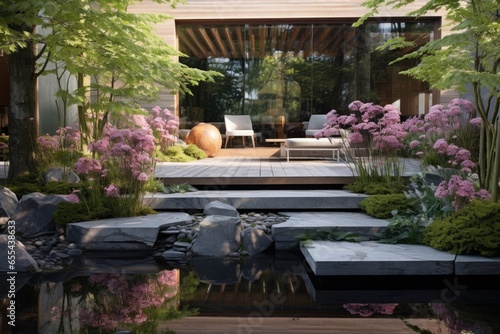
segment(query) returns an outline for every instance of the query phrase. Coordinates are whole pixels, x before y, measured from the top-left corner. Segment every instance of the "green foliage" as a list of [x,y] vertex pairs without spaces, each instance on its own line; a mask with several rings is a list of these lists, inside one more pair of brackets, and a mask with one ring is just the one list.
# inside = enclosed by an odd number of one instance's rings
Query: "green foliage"
[[185,146],[177,145],[173,145],[168,148],[165,153],[162,153],[157,150],[155,153],[156,158],[160,161],[165,162],[186,162],[203,159],[207,158],[206,153],[195,145],[191,144]]
[[500,255],[500,203],[483,200],[474,200],[461,210],[448,217],[434,220],[423,232],[424,237],[423,242],[437,249],[457,254],[476,254],[486,256],[495,256]]
[[370,195],[394,194],[398,194],[403,192],[406,188],[406,184],[403,180],[399,181],[385,182],[372,182],[366,183],[360,180],[356,180],[356,181],[350,184],[345,185],[343,188],[357,193],[364,193]]
[[318,240],[339,241],[358,242],[367,241],[371,239],[366,236],[362,236],[356,233],[347,231],[348,232],[340,231],[337,227],[326,230],[321,230],[313,232],[309,231],[296,237],[298,241],[299,240],[306,248],[311,240]]
[[206,153],[197,146],[193,144],[187,144],[183,149],[184,154],[191,157],[196,158],[194,159],[199,160],[207,158],[207,157]]
[[46,184],[43,185],[41,189],[42,192],[48,194],[68,194],[72,192],[74,190],[79,188],[79,184],[70,183],[61,181],[57,182],[50,182]]
[[388,194],[386,195],[373,195],[368,197],[360,202],[359,204],[362,209],[370,215],[374,217],[383,219],[392,217],[394,212],[405,212],[410,206],[410,199],[403,194]]
[[423,215],[418,214],[416,215],[396,215],[391,219],[387,227],[384,228],[379,235],[380,239],[378,242],[396,244],[394,243],[420,244],[422,240],[422,234],[425,227],[428,223],[428,220]]
[[[498,72],[500,48],[500,30],[498,4],[498,0],[473,0],[465,2],[442,0],[430,0],[425,3],[419,4],[418,9],[407,14],[418,17],[442,10],[446,11],[451,33],[446,35],[439,39],[431,40],[419,49],[396,60],[395,62],[409,59],[416,60],[418,65],[400,73],[424,81],[428,81],[433,89],[454,89],[465,92],[472,90],[475,108],[478,116],[482,121],[479,149],[475,153],[479,155],[478,163],[480,187],[486,189],[492,196],[495,201],[499,199],[500,161],[500,77]],[[414,4],[415,0],[368,0],[362,4],[370,10],[354,26],[359,26],[367,19],[378,12],[379,8],[399,8]],[[403,47],[399,38],[387,42],[386,47],[393,48],[399,43]],[[468,143],[473,146],[478,143]]]
[[63,226],[69,223],[73,223],[98,219],[112,218],[112,213],[110,209],[99,207],[93,208],[90,212],[86,205],[82,202],[78,203],[66,202],[62,202],[58,204],[57,209],[53,213],[54,222],[59,225]]

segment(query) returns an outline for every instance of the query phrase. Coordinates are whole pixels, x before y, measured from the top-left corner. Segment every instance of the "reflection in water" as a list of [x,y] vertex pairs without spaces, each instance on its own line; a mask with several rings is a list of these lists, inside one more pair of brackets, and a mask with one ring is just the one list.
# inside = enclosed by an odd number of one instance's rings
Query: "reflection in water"
[[[36,277],[19,292],[17,297],[19,326],[14,329],[4,326],[0,328],[2,333],[112,333],[125,330],[135,333],[279,333],[358,333],[366,331],[372,333],[412,333],[491,334],[500,333],[498,316],[500,308],[498,278],[490,277],[479,277],[469,280],[465,278],[385,277],[335,277],[325,278],[311,277],[309,271],[300,264],[277,264],[273,262],[247,260],[241,263],[227,259],[198,259],[192,263],[195,268],[186,267],[170,270],[159,270],[153,274],[94,274],[75,277],[54,276]],[[461,289],[450,294],[450,282]],[[4,300],[0,310],[0,315],[5,315],[6,305]]]

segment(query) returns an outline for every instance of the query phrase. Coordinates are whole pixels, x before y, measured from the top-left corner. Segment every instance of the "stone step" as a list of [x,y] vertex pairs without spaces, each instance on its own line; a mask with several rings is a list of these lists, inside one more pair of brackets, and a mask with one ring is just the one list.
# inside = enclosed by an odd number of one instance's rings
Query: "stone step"
[[238,210],[250,210],[254,211],[265,210],[309,210],[359,210],[358,203],[368,195],[354,193],[343,190],[226,190],[210,190],[208,191],[200,191],[181,193],[166,194],[162,193],[150,194],[145,197],[145,204],[156,210],[202,210],[207,203],[217,200],[230,205],[234,207]]
[[341,211],[313,212],[308,212],[279,212],[280,215],[284,215],[290,217],[287,221],[272,226],[272,234],[275,241],[275,249],[280,250],[299,250],[299,239],[306,237],[313,239],[319,232],[336,230],[339,232],[352,232],[361,235],[373,236],[389,224],[387,220],[374,218],[361,212],[345,212]]
[[314,274],[318,276],[373,275],[455,275],[500,275],[500,258],[486,258],[474,256],[458,256],[423,245],[385,244],[374,242],[363,242],[359,243],[326,241],[312,241],[301,245],[301,251]]
[[192,217],[186,213],[178,212],[168,212],[152,215],[135,217],[115,218],[75,223],[68,224],[66,228],[66,236],[68,241],[77,244],[83,250],[96,251],[105,250],[110,252],[114,251],[135,250],[133,251],[152,250],[160,231],[174,225],[192,222]]

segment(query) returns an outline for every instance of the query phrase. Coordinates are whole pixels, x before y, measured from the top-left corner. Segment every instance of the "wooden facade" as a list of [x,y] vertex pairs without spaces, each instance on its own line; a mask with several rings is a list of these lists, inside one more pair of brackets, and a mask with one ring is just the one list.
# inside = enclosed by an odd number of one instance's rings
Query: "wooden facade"
[[[230,42],[227,29],[221,28],[215,29],[210,27],[202,28],[201,25],[219,25],[243,22],[264,22],[268,24],[286,22],[300,23],[349,22],[364,15],[368,10],[361,5],[364,0],[311,0],[306,2],[302,0],[270,1],[261,0],[188,0],[187,4],[182,4],[173,9],[166,5],[159,5],[151,1],[146,1],[130,8],[130,12],[143,13],[162,13],[170,15],[172,19],[164,22],[156,27],[158,33],[168,44],[179,48],[178,24],[199,24],[200,28],[188,30],[188,40],[184,44],[191,48],[193,54],[208,54],[213,57],[225,57],[230,56],[237,57],[242,51],[239,46]],[[372,20],[392,18],[404,18],[405,14],[421,7],[425,1],[418,0],[410,6],[397,10],[390,9],[380,10],[378,15]],[[398,89],[402,96],[407,92],[411,92],[420,88],[415,86],[415,80],[404,80],[391,85],[390,77],[386,88],[381,87],[382,91]],[[179,107],[178,97],[164,92],[155,105],[165,106],[172,110],[178,111]],[[453,98],[459,96],[453,91],[440,92],[432,91],[432,104],[439,103],[446,104]],[[442,28],[435,31],[435,38],[450,33],[445,23],[444,12],[439,12],[428,16],[441,21]],[[401,108],[411,108],[415,110],[414,104],[419,103],[418,96],[408,94],[407,98],[403,98]],[[278,45],[283,39],[277,30],[271,40]],[[328,33],[326,30],[323,38],[316,43],[327,47]],[[272,45],[253,45],[250,50],[260,50],[264,48],[272,48]],[[149,109],[156,103],[143,106]],[[208,34],[210,34],[212,41],[209,40]],[[300,36],[300,31],[294,32]]]

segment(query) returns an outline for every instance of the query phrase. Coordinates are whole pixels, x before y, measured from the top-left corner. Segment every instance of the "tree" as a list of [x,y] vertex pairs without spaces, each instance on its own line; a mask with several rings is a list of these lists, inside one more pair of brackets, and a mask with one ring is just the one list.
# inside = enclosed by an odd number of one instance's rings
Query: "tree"
[[[213,73],[189,68],[177,62],[175,57],[181,55],[155,34],[152,25],[169,18],[165,15],[151,14],[135,14],[127,12],[128,6],[138,1],[124,0],[6,0],[0,7],[0,49],[9,55],[9,73],[11,85],[11,98],[9,112],[9,139],[10,155],[9,180],[34,171],[35,166],[36,118],[36,78],[43,74],[56,74],[59,79],[65,71],[78,80],[78,89],[69,92],[63,84],[57,94],[65,106],[75,104],[79,106],[80,126],[86,142],[97,139],[107,121],[115,114],[139,109],[139,101],[155,100],[161,86],[174,91],[189,92],[188,86],[203,80],[212,80]],[[175,6],[180,0],[154,0],[155,2]],[[54,69],[47,70],[49,62],[55,64]]]
[[[417,66],[402,73],[424,81],[428,81],[433,88],[440,89],[453,88],[461,92],[472,91],[474,104],[478,115],[482,120],[482,124],[480,144],[479,172],[480,184],[490,192],[495,200],[499,200],[500,156],[500,83],[499,67],[500,61],[500,9],[498,0],[471,0],[467,1],[449,0],[429,0],[418,9],[406,15],[418,17],[440,10],[446,10],[446,17],[450,24],[452,33],[440,39],[429,42],[422,48],[397,60],[412,58],[421,60]],[[362,4],[371,10],[355,24],[360,25],[369,17],[377,13],[380,8],[384,6],[395,9],[412,4],[416,0],[369,0]],[[403,46],[408,43],[399,38],[388,42],[387,47],[394,47]]]

